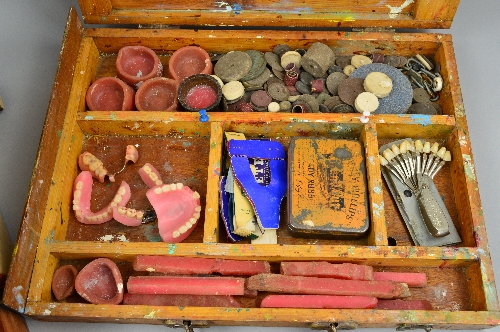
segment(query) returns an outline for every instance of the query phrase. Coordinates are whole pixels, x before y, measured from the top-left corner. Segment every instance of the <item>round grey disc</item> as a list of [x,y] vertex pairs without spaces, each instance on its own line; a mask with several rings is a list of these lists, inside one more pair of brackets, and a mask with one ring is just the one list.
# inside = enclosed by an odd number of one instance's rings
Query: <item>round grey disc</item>
[[401,114],[405,113],[411,105],[413,97],[413,90],[409,79],[399,70],[389,65],[378,63],[374,63],[362,66],[355,70],[350,76],[350,78],[360,78],[365,79],[368,74],[372,72],[381,72],[390,77],[393,83],[393,89],[387,97],[381,98],[379,100],[379,108],[373,113],[380,114]]
[[419,102],[411,105],[407,113],[410,114],[434,115],[438,114],[437,113],[436,109],[429,103],[419,103]]
[[226,54],[218,60],[214,67],[214,73],[224,82],[237,81],[244,77],[250,70],[252,66],[252,60],[249,54],[241,51],[234,51]]

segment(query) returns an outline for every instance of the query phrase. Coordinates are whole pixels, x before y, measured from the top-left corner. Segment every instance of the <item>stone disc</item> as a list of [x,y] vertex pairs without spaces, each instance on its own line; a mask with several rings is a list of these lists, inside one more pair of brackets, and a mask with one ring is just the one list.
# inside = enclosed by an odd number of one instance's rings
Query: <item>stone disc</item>
[[393,87],[389,95],[379,100],[379,106],[375,113],[378,114],[401,114],[405,113],[411,105],[413,97],[413,90],[410,82],[406,76],[399,70],[389,65],[378,63],[374,63],[362,66],[354,71],[349,78],[360,78],[364,80],[369,73],[374,72],[382,72],[391,78],[393,83]]
[[233,51],[228,53],[222,57],[218,60],[214,67],[214,73],[224,82],[237,81],[244,77],[250,70],[252,66],[252,60],[249,54],[241,51]]

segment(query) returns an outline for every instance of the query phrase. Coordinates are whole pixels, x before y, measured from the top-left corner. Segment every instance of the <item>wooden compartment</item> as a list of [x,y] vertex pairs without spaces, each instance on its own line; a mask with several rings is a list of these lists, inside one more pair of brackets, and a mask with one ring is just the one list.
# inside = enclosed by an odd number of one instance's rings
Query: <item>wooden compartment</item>
[[[115,28],[83,29],[73,9],[70,14],[52,100],[48,112],[15,255],[4,298],[7,305],[32,317],[44,320],[96,321],[175,325],[188,320],[194,325],[240,325],[326,327],[333,323],[337,328],[415,326],[461,329],[480,329],[500,324],[499,307],[476,180],[470,176],[473,162],[451,38],[444,34],[294,30],[156,29],[119,29]],[[423,54],[439,62],[445,83],[439,102],[444,115],[372,115],[368,124],[360,123],[360,114],[233,113],[210,112],[208,122],[200,122],[198,113],[181,112],[109,112],[87,111],[84,97],[91,82],[97,78],[116,75],[114,63],[119,48],[128,45],[145,45],[158,53],[165,67],[172,52],[183,46],[195,44],[214,54],[247,49],[270,51],[277,44],[285,43],[294,48],[307,48],[317,40],[327,44],[339,55],[380,53],[410,56]],[[93,305],[75,297],[59,302],[55,301],[50,289],[53,272],[62,264],[72,263],[80,267],[95,258],[108,257],[117,263],[125,280],[132,275],[131,262],[139,254],[269,261],[275,269],[280,261],[305,261],[348,262],[374,266],[375,271],[426,272],[429,282],[428,288],[412,291],[412,299],[427,299],[435,306],[433,311],[260,309],[254,300],[241,301],[243,308],[210,308],[157,306]],[[286,221],[286,203],[281,206],[281,224],[276,245],[253,245],[246,241],[235,243],[228,241],[220,220],[218,187],[224,150],[224,133],[230,131],[243,133],[250,138],[269,138],[279,140],[286,148],[291,138],[298,136],[348,138],[360,141],[364,147],[369,205],[370,228],[366,236],[354,240],[293,238],[283,226]],[[137,175],[138,168],[148,161],[159,170],[166,183],[183,182],[200,193],[202,210],[200,222],[188,239],[180,243],[162,243],[152,223],[130,229],[112,220],[102,225],[81,225],[72,213],[72,185],[78,172],[77,157],[84,151],[90,151],[100,158],[111,171],[120,170],[126,144],[137,144],[140,156],[137,165],[129,165],[112,185],[94,183],[92,207],[97,209],[111,199],[121,179],[130,183],[133,195],[130,207],[141,208],[148,204],[144,196],[146,187]],[[381,176],[381,167],[377,158],[379,145],[405,137],[437,140],[452,151],[452,162],[440,172],[435,181],[463,241],[455,247],[414,247]],[[154,9],[149,1],[143,13],[130,1],[109,1],[94,5],[82,0],[82,9],[89,22],[101,22],[100,14],[117,23],[164,23],[159,15],[172,15],[169,24],[210,24],[215,18],[209,6],[201,3],[188,14],[179,9],[185,6]],[[365,6],[356,6],[349,19],[346,12],[330,13],[332,22],[326,27],[364,25],[384,26],[391,25],[424,26],[436,18],[424,0],[413,2],[394,18],[372,1]],[[271,18],[265,10],[272,3],[262,2],[243,5],[241,16],[232,8],[221,17],[240,25],[255,25],[253,20]],[[313,14],[298,15],[285,9],[266,23],[270,26],[290,24],[316,26]],[[438,26],[448,26],[459,2],[438,1],[432,9],[441,9]],[[319,11],[323,6],[315,1],[312,11]],[[401,6],[400,1],[390,1],[391,6]]]

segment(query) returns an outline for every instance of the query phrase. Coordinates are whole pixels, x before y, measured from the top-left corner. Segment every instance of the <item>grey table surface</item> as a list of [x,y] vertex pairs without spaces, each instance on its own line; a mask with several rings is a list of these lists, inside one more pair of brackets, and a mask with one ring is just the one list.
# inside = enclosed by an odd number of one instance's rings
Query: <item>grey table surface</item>
[[[70,6],[78,7],[77,0],[50,0],[40,1],[18,0],[14,1],[0,0],[0,92],[5,108],[0,114],[0,211],[7,226],[10,237],[15,240],[19,226],[53,83],[66,19]],[[445,32],[452,34],[475,163],[495,274],[500,277],[500,224],[497,219],[500,212],[500,174],[499,170],[500,158],[497,135],[500,122],[500,65],[497,58],[500,53],[500,0],[461,0],[452,28]],[[149,331],[165,331],[165,326],[53,322],[38,321],[27,318],[29,329],[34,332],[51,331],[135,331],[142,329]],[[227,327],[211,327],[209,331],[257,331],[261,332],[310,331],[299,328]],[[491,331],[500,331],[500,327],[495,327]],[[384,331],[390,329],[370,329]]]

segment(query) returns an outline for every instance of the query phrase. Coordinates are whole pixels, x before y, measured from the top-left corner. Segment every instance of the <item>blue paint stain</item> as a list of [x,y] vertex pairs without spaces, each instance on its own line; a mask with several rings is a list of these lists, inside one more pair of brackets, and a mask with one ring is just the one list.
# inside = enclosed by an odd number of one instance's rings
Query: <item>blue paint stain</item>
[[242,10],[242,6],[239,4],[233,4],[233,10],[236,15],[240,14]]
[[87,120],[93,120],[94,119],[93,116],[87,115],[87,117],[86,115],[84,119]]
[[[412,114],[414,115],[410,115],[410,119],[411,119],[413,123],[417,124],[421,124],[423,126],[429,125],[432,123],[429,115],[428,115]],[[403,116],[403,114],[400,114],[400,116]]]
[[168,247],[169,247],[169,251],[168,254],[170,255],[174,254],[174,253],[176,249],[176,245],[174,244],[169,244]]

